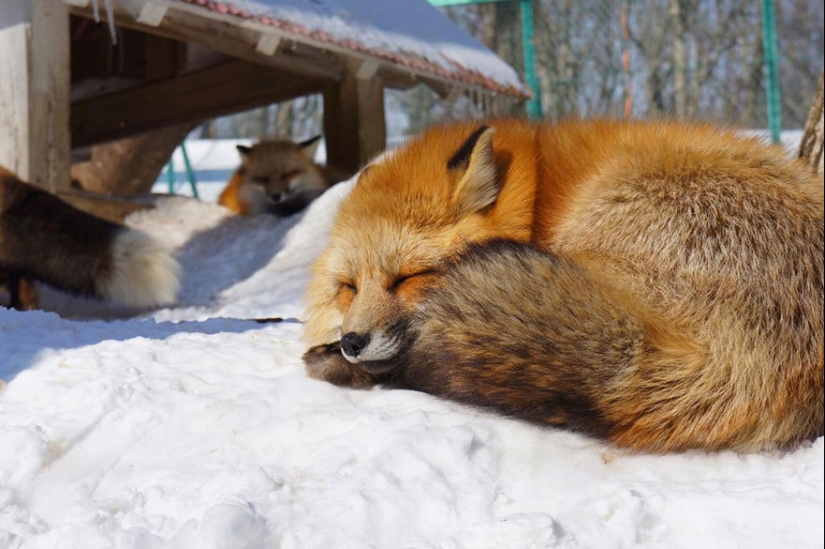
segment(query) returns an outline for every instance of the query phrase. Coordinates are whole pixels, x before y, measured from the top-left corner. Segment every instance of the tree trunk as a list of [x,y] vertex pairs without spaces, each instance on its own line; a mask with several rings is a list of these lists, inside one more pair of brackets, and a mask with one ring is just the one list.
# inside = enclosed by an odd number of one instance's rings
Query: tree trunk
[[275,122],[275,132],[278,136],[293,138],[294,108],[294,101],[290,100],[279,104],[278,107]]
[[197,124],[185,124],[159,130],[93,147],[90,161],[73,165],[71,171],[72,179],[83,190],[109,195],[130,196],[149,192],[175,149]]
[[806,160],[811,166],[818,170],[823,171],[823,139],[825,131],[824,126],[824,114],[825,94],[823,90],[823,75],[821,74],[819,80],[819,85],[806,124],[799,152],[799,157]]
[[669,12],[672,24],[672,63],[674,74],[674,101],[675,103],[674,114],[678,119],[685,119],[687,112],[687,57],[685,41],[685,31],[684,16],[682,9],[681,0],[669,0]]

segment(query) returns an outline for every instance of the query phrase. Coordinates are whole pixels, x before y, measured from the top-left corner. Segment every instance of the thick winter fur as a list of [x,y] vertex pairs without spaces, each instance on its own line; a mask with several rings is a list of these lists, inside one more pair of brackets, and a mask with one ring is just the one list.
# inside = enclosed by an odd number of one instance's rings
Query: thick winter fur
[[[572,122],[553,127],[512,122],[489,122],[490,130],[464,125],[436,128],[379,164],[367,168],[342,206],[332,231],[330,245],[316,263],[310,287],[306,338],[313,347],[305,356],[310,376],[359,387],[382,383],[422,390],[534,421],[578,429],[636,450],[669,451],[691,448],[748,450],[788,446],[823,433],[823,180],[776,149],[710,127],[665,123]],[[503,239],[509,243],[472,244]]]
[[143,308],[174,303],[179,284],[179,266],[169,250],[143,233],[92,216],[74,208],[48,193],[22,182],[5,172],[0,171],[0,279],[6,279],[12,286],[35,279],[72,293],[105,299]]
[[298,144],[288,140],[263,141],[251,147],[237,146],[242,160],[241,166],[236,170],[227,186],[219,197],[219,203],[238,214],[249,215],[264,213],[286,216],[300,211],[326,190],[332,183],[330,174],[322,167],[314,163],[313,159],[320,140],[320,135]]

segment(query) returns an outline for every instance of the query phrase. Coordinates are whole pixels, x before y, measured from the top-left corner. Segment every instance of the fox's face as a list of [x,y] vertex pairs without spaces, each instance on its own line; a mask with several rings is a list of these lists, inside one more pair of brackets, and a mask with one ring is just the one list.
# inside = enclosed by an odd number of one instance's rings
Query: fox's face
[[330,235],[330,244],[316,263],[309,289],[309,314],[305,337],[312,345],[326,344],[340,340],[343,355],[349,362],[361,364],[373,374],[387,370],[407,341],[407,327],[412,314],[424,305],[428,290],[440,282],[443,263],[465,248],[468,243],[504,236],[519,239],[521,228],[510,230],[495,206],[502,187],[502,171],[506,169],[493,152],[493,130],[485,126],[473,131],[472,127],[440,135],[429,135],[385,157],[362,171],[352,192],[344,201]]
[[288,140],[264,141],[251,147],[241,146],[237,147],[242,159],[243,175],[244,179],[240,191],[241,199],[248,207],[251,213],[260,213],[272,206],[277,206],[294,198],[302,192],[314,192],[318,194],[327,188],[327,182],[322,170],[313,160],[320,138],[319,136],[300,143],[294,143]]
[[339,239],[333,253],[328,256],[327,272],[335,294],[335,308],[340,314],[340,322],[335,339],[340,339],[343,356],[351,362],[360,362],[375,369],[382,368],[383,362],[392,359],[406,342],[408,320],[420,305],[427,289],[438,283],[442,262],[455,247],[452,233],[418,230],[399,226],[385,219],[373,222],[368,232]]

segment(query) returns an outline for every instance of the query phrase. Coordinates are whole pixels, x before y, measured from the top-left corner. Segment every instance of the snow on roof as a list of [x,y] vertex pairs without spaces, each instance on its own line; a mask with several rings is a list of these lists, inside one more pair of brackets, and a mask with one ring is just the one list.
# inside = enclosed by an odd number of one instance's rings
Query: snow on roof
[[438,77],[497,92],[526,98],[531,94],[514,69],[468,34],[459,28],[425,0],[177,0],[173,3],[184,3],[197,6],[210,11],[259,24],[262,28],[271,27],[297,41],[341,49],[407,67],[413,72],[429,73]]

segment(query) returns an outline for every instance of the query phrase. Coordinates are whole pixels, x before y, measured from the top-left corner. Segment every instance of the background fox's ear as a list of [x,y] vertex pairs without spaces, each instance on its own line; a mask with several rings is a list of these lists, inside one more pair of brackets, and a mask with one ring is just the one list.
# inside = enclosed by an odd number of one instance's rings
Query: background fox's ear
[[500,183],[495,161],[493,146],[494,129],[487,126],[482,126],[472,133],[448,162],[447,166],[449,170],[464,171],[453,194],[453,201],[462,216],[476,212],[494,204],[500,191]]
[[247,162],[252,152],[252,147],[247,146],[243,145],[235,145],[241,157],[243,163]]
[[322,135],[316,135],[316,136],[301,142],[297,144],[303,155],[310,161],[314,161],[315,155],[321,140]]

